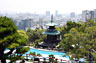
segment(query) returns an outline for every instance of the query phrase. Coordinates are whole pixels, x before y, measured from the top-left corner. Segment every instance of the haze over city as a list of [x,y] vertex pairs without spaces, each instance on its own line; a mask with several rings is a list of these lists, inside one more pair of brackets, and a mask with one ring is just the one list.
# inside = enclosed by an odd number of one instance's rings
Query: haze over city
[[96,63],[96,0],[0,0],[0,63]]
[[37,13],[45,13],[45,11],[51,11],[49,12],[54,13],[55,10],[58,10],[60,14],[61,13],[68,13],[73,12],[78,13],[82,13],[83,10],[91,10],[96,9],[96,3],[95,5],[96,0],[0,0],[0,12],[12,13],[17,12],[15,13],[25,12],[26,13],[27,12],[32,13],[36,12]]

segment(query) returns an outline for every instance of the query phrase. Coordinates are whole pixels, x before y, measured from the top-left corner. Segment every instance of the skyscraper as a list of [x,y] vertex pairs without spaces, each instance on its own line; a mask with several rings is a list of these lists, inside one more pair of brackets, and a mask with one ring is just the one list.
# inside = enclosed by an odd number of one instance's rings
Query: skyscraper
[[94,11],[90,11],[90,19],[94,19]]
[[96,23],[96,9],[94,9],[94,19]]
[[96,9],[94,9],[94,17],[96,17]]
[[56,18],[58,15],[58,11],[56,9],[55,14]]
[[89,20],[90,14],[88,10],[84,10],[83,12],[82,10],[82,19],[85,23],[87,20],[88,18]]
[[46,16],[50,16],[50,11],[46,11]]
[[87,19],[92,19],[93,21],[96,16],[96,10],[92,11],[94,10],[91,11],[87,10],[83,11],[82,12],[82,20],[85,22],[89,20]]
[[70,14],[70,18],[75,18],[75,12],[71,12]]

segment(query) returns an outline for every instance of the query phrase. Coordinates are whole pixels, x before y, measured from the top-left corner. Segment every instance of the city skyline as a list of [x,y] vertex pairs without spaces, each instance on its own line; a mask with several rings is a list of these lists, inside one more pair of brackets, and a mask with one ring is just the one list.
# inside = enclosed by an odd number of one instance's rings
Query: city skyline
[[36,13],[34,12],[39,13],[45,13],[46,11],[50,11],[51,13],[55,13],[56,10],[60,12],[57,13],[69,13],[73,12],[78,13],[82,13],[83,10],[92,10],[96,9],[96,7],[94,6],[96,6],[95,2],[96,2],[95,0],[71,0],[73,1],[69,0],[0,0],[0,12],[6,12],[10,13],[8,12],[12,13],[17,12],[18,13],[22,12],[21,13],[25,12],[26,13],[27,12],[32,13]]

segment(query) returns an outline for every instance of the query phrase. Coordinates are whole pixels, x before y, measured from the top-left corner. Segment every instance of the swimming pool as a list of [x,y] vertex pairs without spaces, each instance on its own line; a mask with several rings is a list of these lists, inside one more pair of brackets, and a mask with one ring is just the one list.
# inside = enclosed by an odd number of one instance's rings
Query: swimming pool
[[[62,59],[66,59],[70,60],[69,56],[68,56],[64,53],[62,52],[49,51],[41,50],[30,48],[30,50],[24,54],[22,55],[25,56],[27,55],[25,54],[30,54],[30,52],[35,52],[37,54],[41,54],[42,57],[49,57],[50,54],[51,56],[51,54],[55,56],[55,58]],[[67,56],[64,57],[62,57],[62,55],[66,55]],[[10,50],[8,49],[4,50],[6,51]]]
[[44,57],[47,57],[52,54],[53,56],[54,54],[55,58],[63,58],[62,55],[66,55],[65,58],[69,59],[69,58],[65,53],[61,52],[49,51],[47,51],[35,49],[30,48],[30,50],[24,54],[29,54],[31,52],[35,52],[36,54],[40,54]]

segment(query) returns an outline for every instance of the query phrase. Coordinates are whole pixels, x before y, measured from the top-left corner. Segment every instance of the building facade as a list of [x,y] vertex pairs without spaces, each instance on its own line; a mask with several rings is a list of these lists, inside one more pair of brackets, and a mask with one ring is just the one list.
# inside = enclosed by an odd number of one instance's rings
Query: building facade
[[95,20],[96,23],[96,9],[91,11],[87,10],[82,11],[82,20],[85,22],[87,22],[89,18],[90,19]]
[[70,18],[75,18],[75,12],[71,12],[70,14]]

